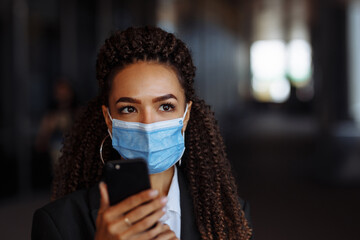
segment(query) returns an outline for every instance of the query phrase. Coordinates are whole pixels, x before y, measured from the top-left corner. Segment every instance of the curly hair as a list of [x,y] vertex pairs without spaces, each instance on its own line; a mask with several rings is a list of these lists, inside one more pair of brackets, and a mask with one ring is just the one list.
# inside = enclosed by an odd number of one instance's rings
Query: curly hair
[[[182,159],[181,167],[188,182],[193,202],[197,226],[203,239],[250,239],[252,232],[241,208],[234,178],[231,173],[231,167],[226,155],[223,140],[221,136],[213,113],[205,102],[196,96],[193,85],[195,74],[195,68],[189,51],[185,44],[173,35],[155,27],[144,27],[140,28],[129,28],[124,31],[116,31],[105,42],[99,52],[96,67],[100,93],[94,100],[90,101],[74,125],[73,129],[65,139],[61,157],[54,177],[52,199],[56,199],[82,188],[89,188],[100,180],[102,172],[103,165],[99,155],[99,148],[103,139],[108,135],[107,128],[102,114],[101,105],[108,105],[108,96],[113,76],[123,68],[137,61],[153,61],[173,67],[185,92],[186,101],[193,101],[191,115],[186,131],[185,140],[186,150]],[[117,153],[112,147],[110,141],[105,141],[103,148],[103,155],[105,159],[112,159]]]

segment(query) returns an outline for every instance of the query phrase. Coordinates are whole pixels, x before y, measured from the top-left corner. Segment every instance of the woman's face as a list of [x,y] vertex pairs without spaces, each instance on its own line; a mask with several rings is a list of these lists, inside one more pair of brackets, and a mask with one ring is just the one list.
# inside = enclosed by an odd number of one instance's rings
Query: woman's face
[[[186,102],[184,90],[181,86],[175,72],[168,66],[154,62],[137,62],[128,66],[115,75],[112,84],[109,95],[109,110],[112,118],[118,119],[123,121],[132,122],[138,122],[147,124],[182,117],[185,111]],[[107,125],[110,131],[112,130],[112,123],[107,112],[107,107],[103,105],[102,110]],[[188,111],[185,117],[183,131],[185,131],[190,115],[191,106],[192,102],[188,102]]]

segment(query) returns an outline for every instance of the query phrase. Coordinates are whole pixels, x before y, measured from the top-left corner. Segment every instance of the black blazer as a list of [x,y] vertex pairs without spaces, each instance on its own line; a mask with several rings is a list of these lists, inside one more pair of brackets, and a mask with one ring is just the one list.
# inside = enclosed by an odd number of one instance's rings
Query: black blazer
[[[65,197],[50,203],[34,212],[31,238],[33,240],[85,240],[94,239],[96,218],[99,207],[100,193],[97,185],[87,190],[80,190],[70,194]],[[181,239],[188,240],[196,240],[200,239],[200,235],[196,226],[192,201],[187,184],[183,175],[180,170],[178,174],[180,193],[181,217]],[[249,209],[247,204],[242,201],[241,203],[246,216],[249,221]]]

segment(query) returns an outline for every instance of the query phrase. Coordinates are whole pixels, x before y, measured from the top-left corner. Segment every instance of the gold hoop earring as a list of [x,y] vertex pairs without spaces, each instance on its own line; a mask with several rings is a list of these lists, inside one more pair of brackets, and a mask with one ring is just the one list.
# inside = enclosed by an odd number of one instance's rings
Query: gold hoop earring
[[103,164],[105,164],[102,154],[103,147],[105,140],[111,135],[109,135],[105,136],[106,137],[102,140],[102,144],[101,142],[99,153],[100,153],[100,158]]

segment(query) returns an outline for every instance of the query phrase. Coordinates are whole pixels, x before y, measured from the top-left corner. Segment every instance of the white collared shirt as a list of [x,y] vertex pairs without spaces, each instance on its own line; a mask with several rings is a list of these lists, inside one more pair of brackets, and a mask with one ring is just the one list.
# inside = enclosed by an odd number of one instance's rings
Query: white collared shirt
[[180,193],[178,179],[177,167],[175,165],[174,173],[168,194],[167,199],[168,197],[168,201],[165,207],[165,214],[161,217],[160,221],[163,223],[167,224],[170,228],[175,234],[178,239],[180,239],[181,227],[181,216],[180,197]]

